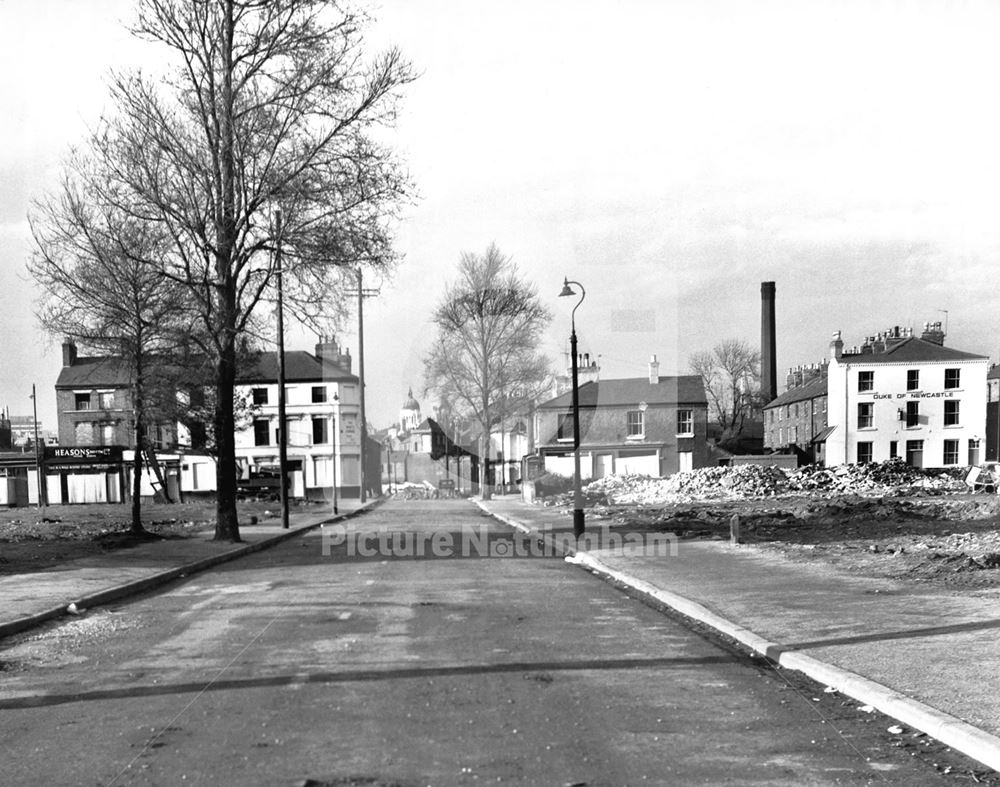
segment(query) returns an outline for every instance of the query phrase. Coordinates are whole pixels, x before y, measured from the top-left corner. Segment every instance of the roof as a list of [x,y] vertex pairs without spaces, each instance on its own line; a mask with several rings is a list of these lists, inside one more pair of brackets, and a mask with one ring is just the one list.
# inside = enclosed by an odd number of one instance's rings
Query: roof
[[812,440],[811,443],[820,443],[825,442],[829,435],[835,431],[836,425],[828,426],[818,432]]
[[[130,387],[132,379],[128,366],[119,356],[77,358],[73,365],[63,367],[56,382],[56,388],[111,387]],[[305,351],[285,351],[285,378],[287,383],[335,381],[357,382],[359,378],[336,365],[322,360]],[[265,383],[277,383],[277,352],[261,352],[254,362],[238,370],[236,384]]]
[[786,391],[764,405],[764,409],[783,406],[797,402],[804,401],[827,395],[827,377],[825,374]]
[[876,353],[843,354],[840,359],[855,362],[861,360],[867,363],[902,363],[989,360],[987,356],[961,351],[913,336],[894,344],[884,351]]
[[[336,365],[328,362],[324,362],[307,351],[285,351],[285,379],[287,383],[334,381],[357,382],[359,378]],[[253,363],[237,371],[236,384],[263,383],[276,383],[278,378],[278,355],[276,351],[261,352]]]
[[77,358],[73,365],[63,367],[56,382],[56,388],[109,387],[121,388],[131,386],[132,376],[128,367],[122,358],[115,356],[107,357],[89,357]]
[[[701,376],[686,375],[673,377],[660,377],[658,383],[654,384],[647,378],[610,379],[587,382],[579,386],[579,407],[609,407],[635,405],[644,402],[649,405],[674,405],[679,404],[708,405]],[[538,409],[564,409],[572,406],[572,390],[539,405]]]

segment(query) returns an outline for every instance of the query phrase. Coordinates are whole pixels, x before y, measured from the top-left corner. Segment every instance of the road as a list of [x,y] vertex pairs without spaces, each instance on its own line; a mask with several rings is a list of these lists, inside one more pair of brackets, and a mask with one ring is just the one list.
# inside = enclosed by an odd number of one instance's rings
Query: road
[[[508,534],[466,501],[394,501],[352,521],[351,530],[326,528],[108,610],[99,611],[0,646],[0,783],[15,785],[409,785],[872,784],[952,784],[938,757],[890,744],[882,720],[859,712],[854,704],[786,674],[625,595],[557,557],[480,557],[482,533]],[[401,540],[404,533],[420,534],[424,555],[406,556],[417,542]],[[379,552],[378,534],[397,534]]]

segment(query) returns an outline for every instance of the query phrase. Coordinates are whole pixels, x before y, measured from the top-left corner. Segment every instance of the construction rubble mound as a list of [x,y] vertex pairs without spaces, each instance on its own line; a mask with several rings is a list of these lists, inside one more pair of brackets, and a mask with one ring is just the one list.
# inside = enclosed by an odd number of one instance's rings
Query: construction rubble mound
[[964,480],[964,471],[925,470],[912,467],[899,459],[885,462],[856,465],[845,465],[828,468],[812,465],[788,471],[778,467],[752,464],[698,469],[660,478],[641,475],[613,475],[596,480],[583,488],[588,504],[625,505],[648,505],[723,500],[748,500],[780,496],[848,496],[875,497],[952,494],[970,491]]

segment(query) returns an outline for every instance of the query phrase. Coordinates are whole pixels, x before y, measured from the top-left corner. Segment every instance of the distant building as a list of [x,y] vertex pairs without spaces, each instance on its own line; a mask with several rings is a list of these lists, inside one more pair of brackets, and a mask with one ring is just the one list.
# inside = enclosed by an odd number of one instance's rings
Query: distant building
[[786,390],[763,407],[764,435],[764,448],[771,451],[796,454],[800,464],[823,463],[825,443],[827,433],[828,384],[826,363],[790,369],[786,381]]
[[[707,430],[707,399],[701,378],[695,375],[660,377],[658,363],[653,355],[646,378],[613,379],[588,381],[579,385],[581,478],[599,478],[611,474],[634,473],[663,476],[704,466],[708,463]],[[534,429],[537,450],[547,471],[571,477],[574,471],[572,390],[536,406]]]

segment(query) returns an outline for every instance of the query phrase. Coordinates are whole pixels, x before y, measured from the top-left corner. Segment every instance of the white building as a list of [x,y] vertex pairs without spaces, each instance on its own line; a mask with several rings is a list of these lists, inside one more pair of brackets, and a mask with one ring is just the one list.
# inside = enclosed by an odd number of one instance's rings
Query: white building
[[[351,356],[340,352],[333,340],[317,343],[315,355],[302,351],[285,351],[286,415],[288,430],[287,450],[291,497],[329,497],[335,481],[338,497],[358,497],[360,490],[360,452],[361,438],[359,378],[350,372]],[[236,455],[244,480],[255,475],[276,472],[279,463],[277,353],[261,353],[253,368],[243,370],[238,374],[237,390],[250,403],[251,417],[249,427],[236,432]]]
[[916,467],[942,467],[974,465],[983,459],[986,417],[988,357],[944,347],[945,336],[940,323],[928,323],[920,337],[898,328],[867,338],[863,345],[846,352],[838,330],[834,335],[828,372],[828,430],[824,463],[828,466],[886,460],[897,457]]

